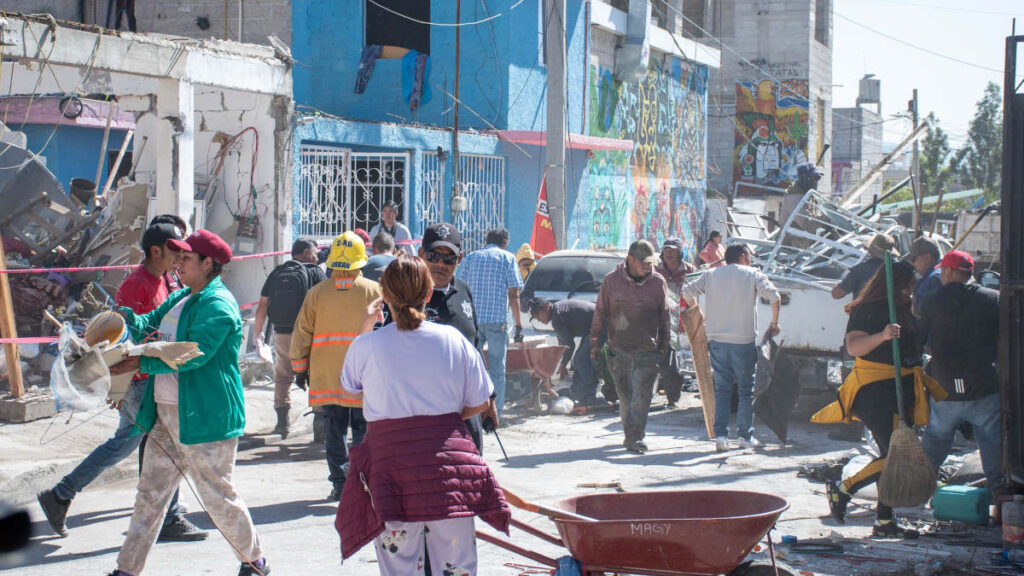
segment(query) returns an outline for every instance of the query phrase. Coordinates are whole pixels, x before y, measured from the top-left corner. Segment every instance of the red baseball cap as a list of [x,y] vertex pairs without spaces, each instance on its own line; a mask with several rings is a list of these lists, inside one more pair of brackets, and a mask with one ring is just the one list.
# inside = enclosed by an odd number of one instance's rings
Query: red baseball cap
[[228,263],[232,258],[232,251],[228,244],[216,234],[204,229],[199,229],[183,240],[173,239],[167,240],[167,246],[176,251],[193,252],[203,256],[211,258],[220,265]]
[[940,265],[943,268],[947,268],[964,271],[973,272],[975,265],[973,258],[965,251],[954,250],[947,253],[942,259]]

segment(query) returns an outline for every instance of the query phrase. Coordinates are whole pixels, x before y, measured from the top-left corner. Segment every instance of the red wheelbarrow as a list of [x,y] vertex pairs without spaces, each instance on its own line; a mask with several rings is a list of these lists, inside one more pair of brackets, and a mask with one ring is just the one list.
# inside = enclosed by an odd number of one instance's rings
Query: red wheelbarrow
[[[712,575],[728,574],[737,568],[760,540],[766,535],[789,505],[784,499],[768,494],[741,491],[701,490],[596,494],[571,498],[560,502],[556,508],[593,518],[598,521],[553,518],[561,538],[557,538],[513,518],[512,525],[544,540],[566,548],[581,565],[584,576],[601,576],[608,572],[652,576]],[[558,561],[488,534],[477,532],[478,538],[554,568],[558,567]]]
[[544,402],[558,397],[557,393],[553,390],[551,381],[559,366],[562,356],[568,347],[559,345],[547,346],[539,346],[533,343],[525,344],[512,344],[506,351],[506,373],[528,372],[531,380],[531,392],[527,404],[528,409],[537,412],[542,412],[544,408]]

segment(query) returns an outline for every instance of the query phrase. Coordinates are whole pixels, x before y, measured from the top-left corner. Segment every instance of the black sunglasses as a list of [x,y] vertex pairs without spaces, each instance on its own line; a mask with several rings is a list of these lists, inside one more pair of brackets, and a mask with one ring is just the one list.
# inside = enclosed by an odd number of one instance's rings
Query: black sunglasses
[[425,251],[425,260],[430,263],[436,263],[441,262],[446,265],[454,265],[458,263],[459,256],[456,254],[444,254],[433,251]]

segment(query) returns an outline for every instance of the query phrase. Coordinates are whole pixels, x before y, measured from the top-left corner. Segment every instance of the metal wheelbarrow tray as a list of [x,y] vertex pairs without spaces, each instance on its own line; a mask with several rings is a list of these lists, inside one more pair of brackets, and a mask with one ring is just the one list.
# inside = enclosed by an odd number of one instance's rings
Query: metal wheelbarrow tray
[[563,355],[568,347],[560,345],[540,345],[532,343],[529,344],[512,344],[506,351],[506,373],[528,372],[531,378],[531,393],[527,404],[529,409],[538,412],[543,410],[544,400],[558,397],[552,386],[552,378],[558,370]]
[[[729,574],[739,566],[754,547],[773,527],[777,519],[789,506],[784,499],[768,494],[740,491],[702,490],[698,491],[662,491],[587,495],[560,501],[558,508],[593,518],[598,521],[552,518],[562,538],[556,537],[513,518],[512,525],[536,537],[565,548],[582,565],[583,576],[599,576],[608,572],[652,576],[672,576]],[[554,568],[558,567],[557,560],[483,532],[477,531],[478,538]]]
[[574,558],[591,571],[625,572],[655,576],[725,574],[736,568],[773,526],[777,519],[789,506],[784,499],[768,494],[740,491],[703,490],[699,491],[662,491],[587,495],[568,499],[559,503],[559,508],[598,519],[598,522],[554,519],[562,539]]

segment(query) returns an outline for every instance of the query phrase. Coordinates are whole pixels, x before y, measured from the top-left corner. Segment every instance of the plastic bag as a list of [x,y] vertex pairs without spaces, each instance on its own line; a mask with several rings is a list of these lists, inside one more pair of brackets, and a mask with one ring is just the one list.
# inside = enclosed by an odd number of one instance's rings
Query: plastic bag
[[50,386],[55,398],[58,410],[68,407],[77,410],[89,410],[103,406],[110,390],[111,380],[109,369],[103,358],[100,347],[91,348],[71,330],[70,325],[66,324],[60,330],[58,342],[58,354],[51,369]]

